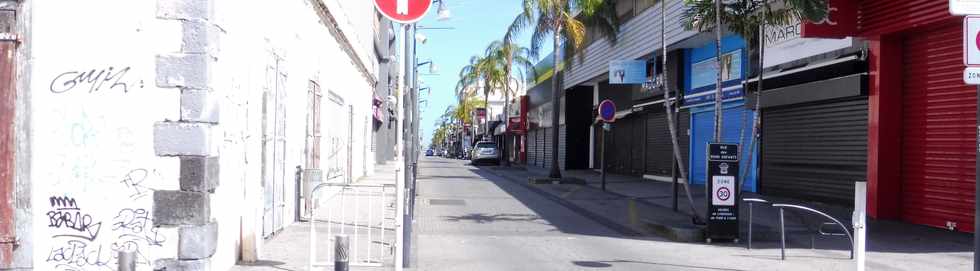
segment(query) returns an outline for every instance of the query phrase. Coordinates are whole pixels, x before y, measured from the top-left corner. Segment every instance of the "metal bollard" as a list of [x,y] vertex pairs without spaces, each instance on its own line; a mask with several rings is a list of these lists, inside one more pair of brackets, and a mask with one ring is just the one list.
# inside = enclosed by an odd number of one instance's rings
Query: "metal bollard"
[[748,209],[749,213],[748,218],[748,236],[747,249],[751,250],[752,248],[752,230],[753,224],[752,226],[753,220],[753,206],[754,204],[750,202],[748,205]]
[[785,260],[785,251],[786,247],[785,240],[785,232],[784,213],[784,209],[780,207],[779,212],[780,225],[781,245],[781,260]]
[[118,259],[118,271],[136,271],[136,262],[135,251],[119,251],[117,261]]
[[335,239],[335,271],[349,271],[349,237],[345,235],[338,235]]

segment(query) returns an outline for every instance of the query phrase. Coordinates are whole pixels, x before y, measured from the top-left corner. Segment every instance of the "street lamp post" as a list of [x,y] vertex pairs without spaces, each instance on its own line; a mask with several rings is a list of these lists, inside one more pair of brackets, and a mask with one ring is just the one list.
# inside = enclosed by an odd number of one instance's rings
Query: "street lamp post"
[[[426,37],[417,33],[417,29],[435,29],[420,27],[415,23],[405,25],[404,36],[406,49],[404,53],[405,77],[406,84],[411,90],[404,92],[406,102],[403,108],[412,115],[405,119],[411,123],[405,126],[404,148],[405,154],[405,167],[411,169],[404,172],[407,181],[405,185],[408,198],[408,211],[403,219],[404,230],[407,234],[412,232],[412,222],[414,215],[414,209],[418,160],[420,151],[419,114],[418,95],[419,89],[418,74],[417,70],[420,64],[416,56],[417,48],[417,42],[425,43]],[[433,0],[433,3],[438,3],[438,21],[448,20],[451,16],[449,11],[445,4],[445,0]],[[406,237],[403,246],[403,267],[410,267],[410,260],[411,237]],[[429,60],[426,64],[430,64],[430,71],[434,71],[435,67]]]

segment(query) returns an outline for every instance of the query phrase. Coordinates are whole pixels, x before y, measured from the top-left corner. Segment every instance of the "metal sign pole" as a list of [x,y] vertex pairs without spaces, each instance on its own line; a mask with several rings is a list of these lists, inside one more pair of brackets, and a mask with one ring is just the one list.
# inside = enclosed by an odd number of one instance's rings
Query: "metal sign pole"
[[606,143],[608,132],[611,128],[611,124],[605,122],[602,126],[602,131],[601,150],[600,154],[601,180],[601,188],[604,192],[606,189],[606,163],[605,159],[606,147]]

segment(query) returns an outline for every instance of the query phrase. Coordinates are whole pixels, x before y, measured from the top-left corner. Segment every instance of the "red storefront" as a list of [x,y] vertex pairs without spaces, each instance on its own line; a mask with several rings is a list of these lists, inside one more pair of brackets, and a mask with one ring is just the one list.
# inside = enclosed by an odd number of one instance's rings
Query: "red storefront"
[[858,21],[855,35],[868,39],[869,54],[868,212],[870,216],[880,219],[891,219],[967,232],[973,232],[976,122],[976,88],[964,84],[962,74],[964,67],[962,56],[962,17],[949,15],[948,0],[863,0],[857,1]]
[[506,145],[509,149],[508,150],[509,159],[513,162],[521,164],[526,164],[526,147],[527,124],[528,102],[528,96],[521,96],[514,100],[518,104],[516,106],[512,103],[512,113],[516,113],[514,117],[510,117],[506,126],[506,130],[508,135],[504,137],[506,141]]

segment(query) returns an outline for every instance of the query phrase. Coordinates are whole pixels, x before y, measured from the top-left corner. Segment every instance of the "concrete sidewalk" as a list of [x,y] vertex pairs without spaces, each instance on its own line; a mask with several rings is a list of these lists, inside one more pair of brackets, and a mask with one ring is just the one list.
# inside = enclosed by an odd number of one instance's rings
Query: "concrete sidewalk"
[[[334,248],[331,235],[344,234],[351,238],[352,262],[356,250],[363,256],[369,250],[382,265],[377,267],[354,266],[353,261],[351,265],[351,270],[394,270],[394,253],[393,247],[395,235],[394,219],[395,213],[395,189],[389,189],[382,192],[389,200],[372,202],[367,197],[374,198],[379,196],[378,191],[333,191],[329,189],[319,194],[322,199],[316,215],[316,258],[318,262],[332,262]],[[234,271],[275,270],[308,270],[311,237],[309,222],[295,222],[263,243],[258,263],[240,263],[230,270]],[[394,161],[384,165],[378,165],[372,175],[358,179],[353,185],[396,185],[395,172],[399,161]],[[342,214],[338,212],[342,205],[344,210],[353,210],[353,206],[358,206],[357,211],[349,211]],[[359,236],[360,247],[355,247],[355,235]],[[334,267],[322,267],[316,270],[332,270]]]
[[[671,240],[704,243],[699,226],[692,224],[690,207],[682,186],[678,187],[678,212],[672,210],[673,196],[672,183],[649,180],[637,177],[607,174],[606,192],[600,189],[599,173],[591,170],[563,171],[563,177],[584,180],[586,185],[568,184],[532,184],[531,180],[547,176],[547,169],[514,167],[483,167],[491,173],[532,188],[541,194],[626,235],[657,235]],[[892,221],[868,221],[868,270],[972,270],[972,235]],[[787,261],[792,262],[794,258],[823,258],[836,264],[849,260],[850,244],[845,236],[821,236],[816,232],[825,220],[814,214],[786,211],[787,245]],[[748,231],[748,206],[743,203],[740,208],[741,242],[737,244],[715,244],[733,249],[733,253],[750,254],[758,253],[760,257],[775,257],[778,264],[779,245],[778,209],[767,206],[756,205],[753,209],[753,250],[746,250]],[[772,202],[798,204],[824,211],[850,227],[851,208],[767,197]],[[703,213],[707,205],[703,186],[690,186],[697,211]],[[745,197],[757,196],[746,192]],[[834,230],[829,225],[826,230]]]

